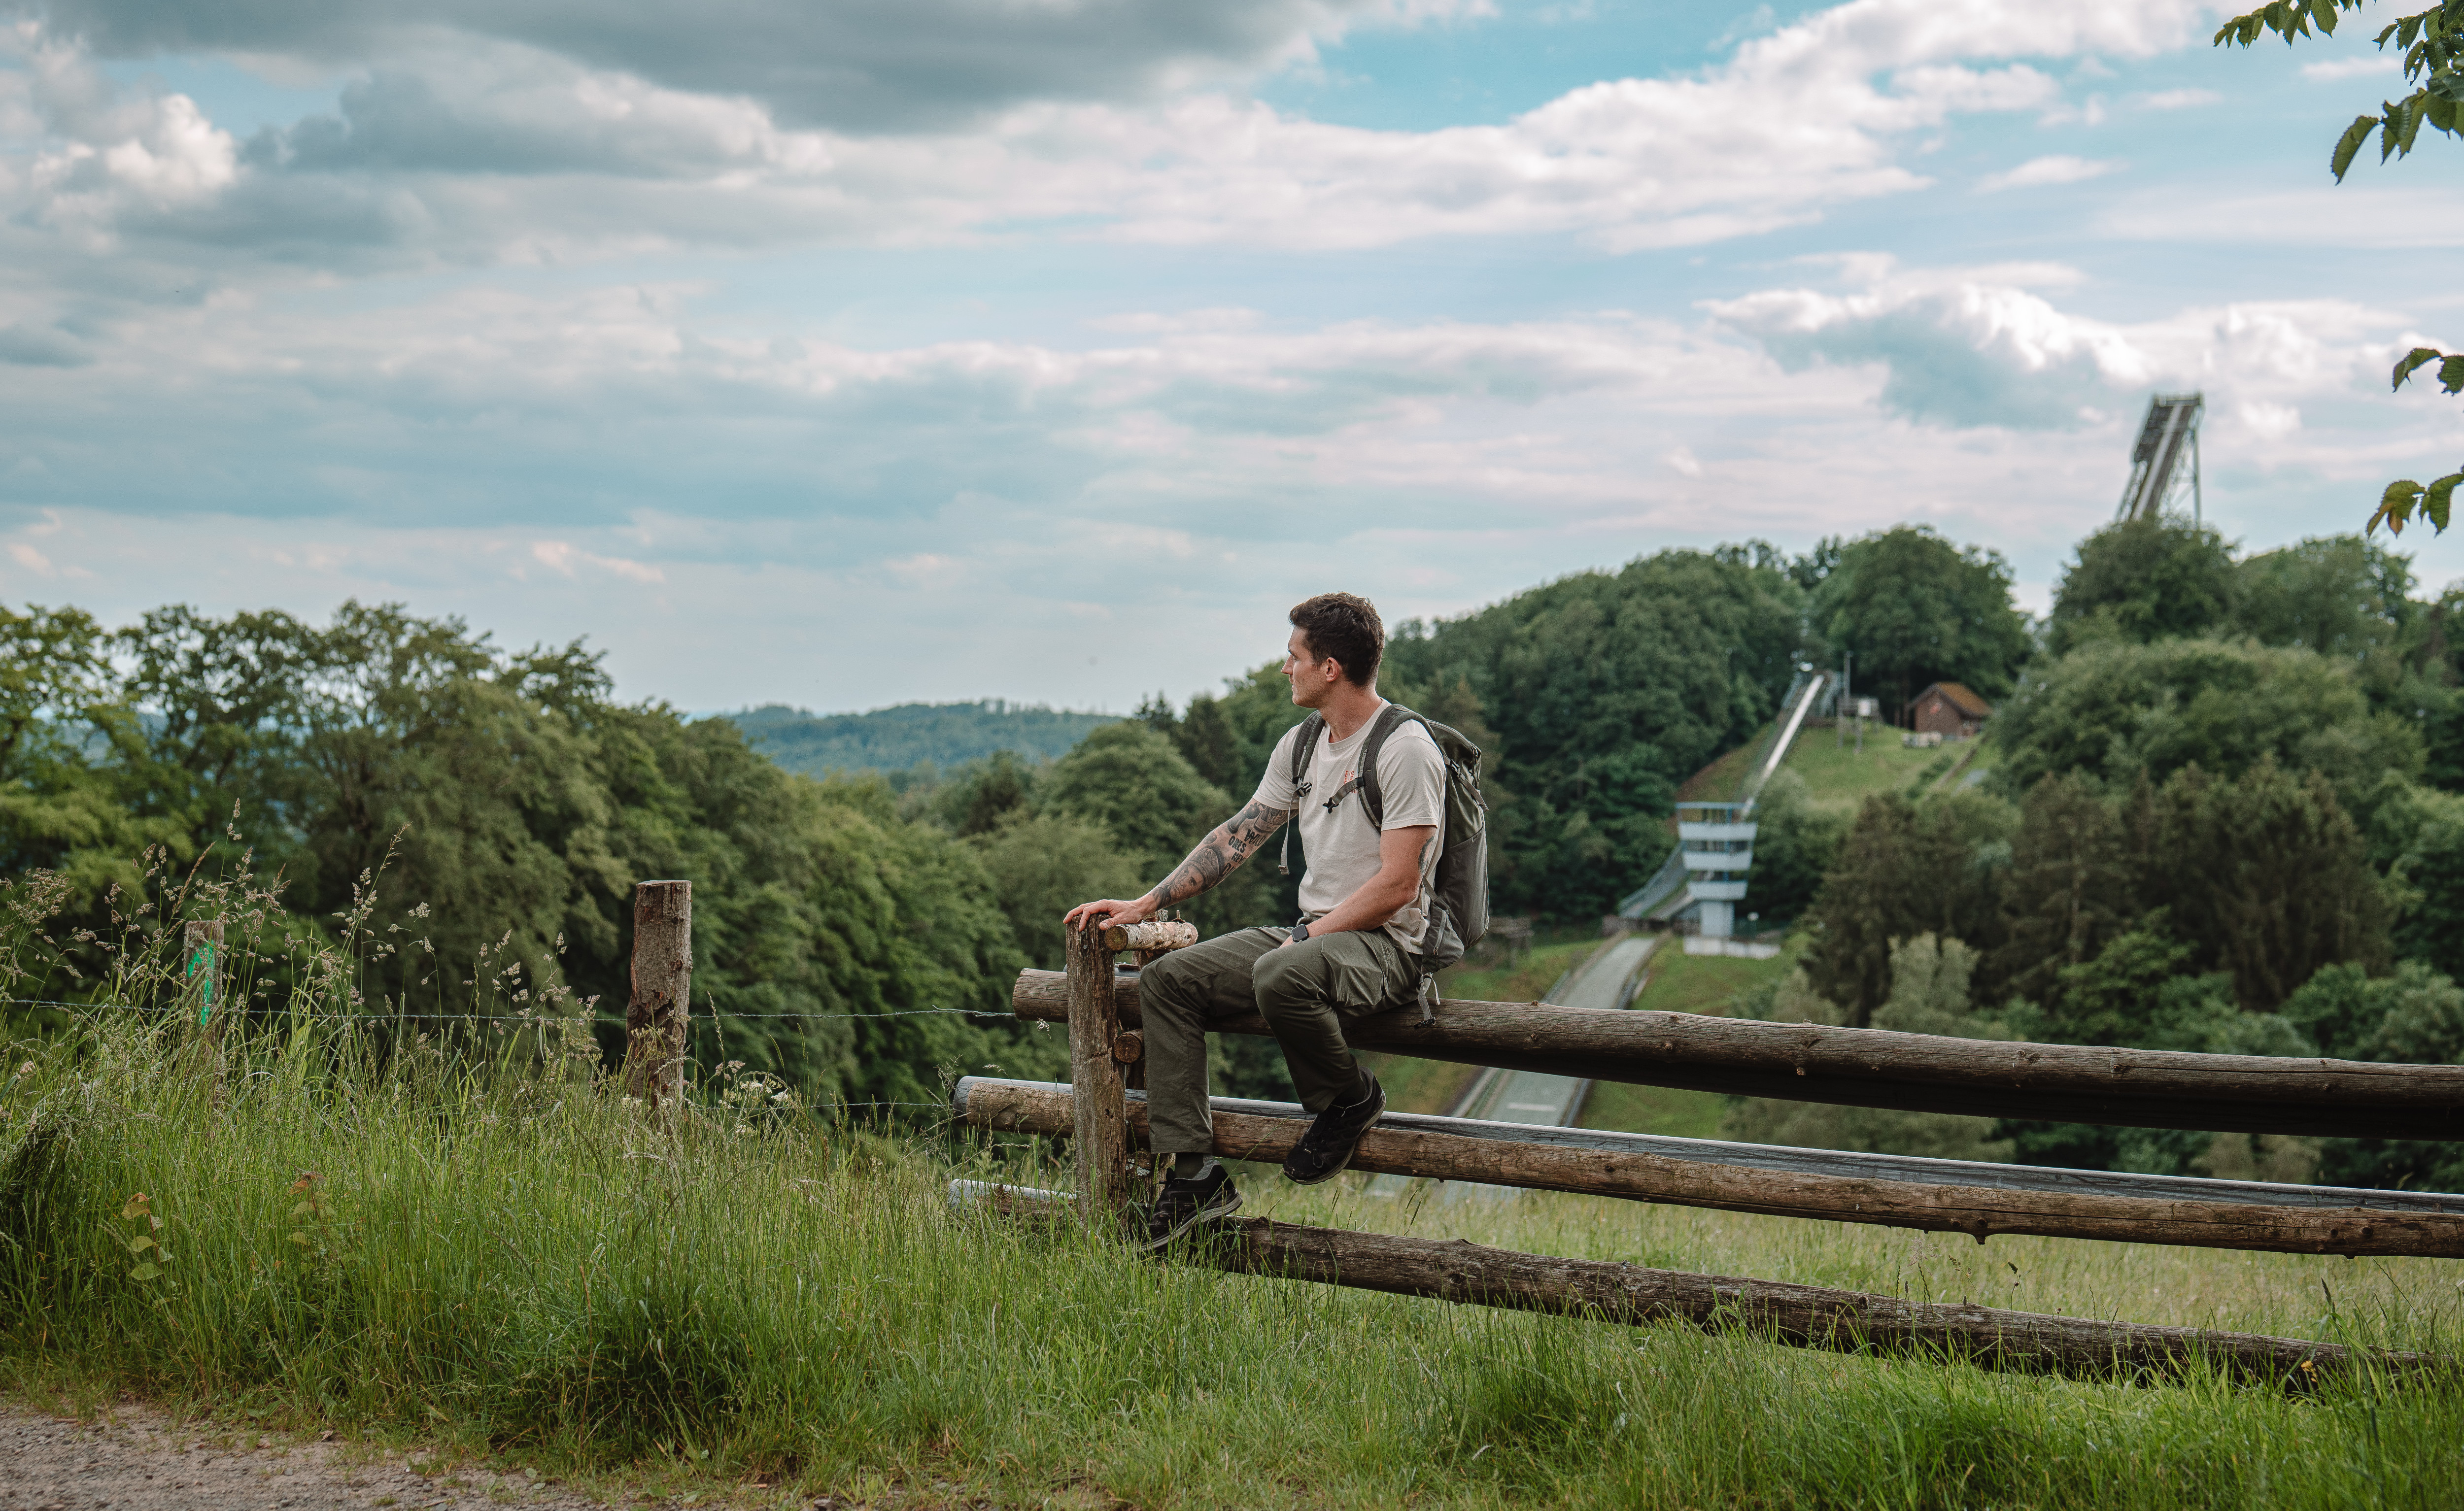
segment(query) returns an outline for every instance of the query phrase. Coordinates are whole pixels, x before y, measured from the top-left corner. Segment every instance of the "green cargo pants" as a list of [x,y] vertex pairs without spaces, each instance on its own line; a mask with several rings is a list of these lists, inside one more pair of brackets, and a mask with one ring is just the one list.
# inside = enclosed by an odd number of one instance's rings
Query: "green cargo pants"
[[1209,1023],[1254,1011],[1263,1016],[1278,1040],[1304,1106],[1313,1114],[1349,1098],[1361,1074],[1342,1032],[1345,1022],[1412,1002],[1419,985],[1419,960],[1382,931],[1334,932],[1286,947],[1288,929],[1253,927],[1172,953],[1144,967],[1140,978],[1151,1145],[1158,1155],[1210,1152],[1212,1138],[1205,1036]]

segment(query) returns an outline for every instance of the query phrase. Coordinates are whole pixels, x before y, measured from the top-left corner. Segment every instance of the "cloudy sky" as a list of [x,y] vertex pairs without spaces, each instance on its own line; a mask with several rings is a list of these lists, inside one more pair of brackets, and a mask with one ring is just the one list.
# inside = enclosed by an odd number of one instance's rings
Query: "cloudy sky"
[[[2218,8],[2171,0],[1854,0],[1838,7],[1501,0],[0,0],[0,601],[82,603],[117,623],[165,601],[321,614],[352,595],[458,615],[514,644],[588,636],[629,693],[707,711],[775,699],[827,710],[990,695],[1122,710],[1148,689],[1186,695],[1277,651],[1284,606],[1335,584],[1372,593],[1392,619],[1460,612],[1540,580],[1662,548],[1761,537],[1789,549],[1907,519],[2004,551],[2038,608],[2073,540],[2112,515],[2149,393],[2204,390],[2208,515],[2255,548],[2356,525],[2386,477],[2450,471],[2464,450],[2454,401],[2385,391],[2387,366],[2409,343],[2464,340],[2448,266],[2464,222],[2452,142],[2333,186],[2323,163],[2341,124],[2400,88],[2360,24],[2325,45],[2212,50]],[[2464,576],[2463,530],[2418,549],[2426,580]]]

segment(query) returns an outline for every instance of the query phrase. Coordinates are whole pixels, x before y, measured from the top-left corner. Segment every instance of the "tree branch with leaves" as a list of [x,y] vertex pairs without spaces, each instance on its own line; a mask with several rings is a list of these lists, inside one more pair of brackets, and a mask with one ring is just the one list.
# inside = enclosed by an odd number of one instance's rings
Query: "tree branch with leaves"
[[[2375,43],[2384,52],[2392,42],[2401,54],[2405,75],[2413,91],[2400,101],[2383,102],[2379,113],[2358,115],[2334,144],[2329,166],[2340,184],[2373,134],[2379,138],[2382,163],[2410,154],[2423,124],[2452,136],[2458,134],[2464,96],[2464,0],[2444,0],[2436,7],[2398,18],[2381,30]],[[2289,47],[2298,39],[2332,35],[2343,11],[2358,12],[2370,0],[2276,0],[2263,8],[2230,19],[2215,34],[2212,44],[2250,46],[2263,34],[2280,35]],[[2387,484],[2365,529],[2372,534],[2383,521],[2396,535],[2414,517],[2426,518],[2441,534],[2448,527],[2454,490],[2464,479],[2461,470],[2425,484],[2405,478]],[[2416,346],[2393,366],[2391,387],[2399,391],[2415,371],[2435,362],[2440,384],[2449,395],[2464,392],[2464,355]]]

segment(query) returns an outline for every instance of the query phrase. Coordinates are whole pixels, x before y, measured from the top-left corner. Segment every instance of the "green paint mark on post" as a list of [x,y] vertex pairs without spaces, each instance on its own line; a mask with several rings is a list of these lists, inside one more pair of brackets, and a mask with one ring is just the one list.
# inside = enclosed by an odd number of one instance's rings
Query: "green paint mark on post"
[[221,921],[190,921],[186,928],[186,942],[187,950],[187,979],[193,984],[199,1002],[199,1024],[208,1025],[219,1004],[220,966],[219,954],[225,927]]
[[214,1007],[215,970],[214,946],[207,942],[190,951],[187,966],[187,975],[190,980],[199,982],[200,1014],[199,1018],[201,1025],[209,1021]]

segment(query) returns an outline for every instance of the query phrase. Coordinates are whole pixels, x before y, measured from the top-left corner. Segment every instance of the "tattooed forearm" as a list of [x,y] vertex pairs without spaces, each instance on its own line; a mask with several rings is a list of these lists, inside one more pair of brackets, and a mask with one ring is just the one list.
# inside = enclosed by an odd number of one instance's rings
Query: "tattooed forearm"
[[1165,881],[1148,894],[1160,908],[1175,905],[1215,887],[1247,859],[1291,816],[1293,809],[1270,807],[1254,799],[1201,841]]

